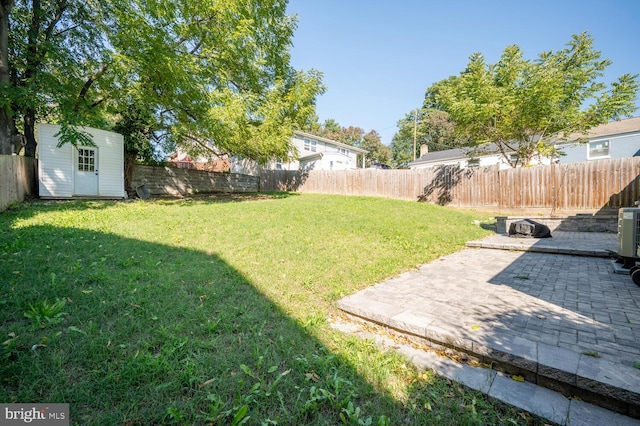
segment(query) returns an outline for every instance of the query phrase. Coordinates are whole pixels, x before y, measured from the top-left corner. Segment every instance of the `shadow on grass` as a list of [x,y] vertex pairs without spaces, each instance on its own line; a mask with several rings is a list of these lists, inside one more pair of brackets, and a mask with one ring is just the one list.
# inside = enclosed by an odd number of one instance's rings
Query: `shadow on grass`
[[[10,222],[19,219],[26,219],[47,210],[56,211],[67,211],[100,210],[109,208],[113,203],[122,201],[114,201],[111,203],[103,200],[99,201],[93,200],[45,200],[37,198],[31,198],[22,203],[17,203],[5,210],[0,212],[0,216],[3,222]],[[35,205],[39,209],[33,209]]]
[[[271,420],[284,424],[340,424],[340,414],[353,419],[364,393],[368,399],[377,392],[345,360],[334,354],[256,290],[244,276],[215,255],[136,240],[99,232],[44,225],[5,230],[0,237],[0,307],[0,332],[2,336],[0,402],[70,403],[72,422],[110,424],[158,424],[172,422],[183,424],[230,423],[251,417],[250,425]],[[61,314],[52,322],[43,324],[24,315],[31,305],[44,301],[51,304],[57,300],[66,301]],[[390,397],[378,393],[373,409],[374,413],[397,412],[403,407]]]

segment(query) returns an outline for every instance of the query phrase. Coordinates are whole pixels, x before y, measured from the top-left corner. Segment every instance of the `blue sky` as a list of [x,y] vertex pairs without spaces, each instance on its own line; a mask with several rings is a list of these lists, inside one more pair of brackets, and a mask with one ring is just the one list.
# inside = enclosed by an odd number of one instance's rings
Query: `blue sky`
[[463,71],[472,52],[481,52],[489,63],[495,63],[506,45],[518,44],[528,59],[535,59],[540,52],[563,49],[573,34],[587,31],[593,35],[596,49],[613,62],[606,72],[605,80],[610,81],[625,73],[640,74],[640,0],[452,0],[446,1],[420,0],[289,0],[288,14],[298,14],[298,27],[293,39],[292,64],[297,69],[316,69],[323,73],[327,92],[318,99],[317,112],[321,122],[332,117],[343,126],[361,126],[365,131],[376,130],[381,134],[383,143],[389,144],[396,130],[396,122],[411,110],[422,105],[425,90],[434,83]]

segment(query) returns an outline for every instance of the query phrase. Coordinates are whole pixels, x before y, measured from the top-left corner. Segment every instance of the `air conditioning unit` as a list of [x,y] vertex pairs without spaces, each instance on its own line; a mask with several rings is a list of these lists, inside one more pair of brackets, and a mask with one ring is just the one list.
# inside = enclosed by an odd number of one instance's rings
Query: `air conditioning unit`
[[635,259],[640,258],[639,248],[640,246],[640,208],[621,208],[619,211],[618,226],[618,256],[625,258],[631,258]]

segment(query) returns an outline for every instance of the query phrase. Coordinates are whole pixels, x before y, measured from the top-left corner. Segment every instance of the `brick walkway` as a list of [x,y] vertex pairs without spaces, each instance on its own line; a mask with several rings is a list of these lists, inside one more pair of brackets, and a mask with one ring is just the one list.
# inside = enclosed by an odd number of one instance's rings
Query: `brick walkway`
[[[598,386],[595,380],[601,380],[624,392],[631,391],[632,395],[626,398],[631,405],[640,403],[640,369],[634,366],[640,361],[640,288],[633,283],[628,275],[616,274],[611,259],[593,256],[604,255],[617,249],[617,235],[601,233],[555,233],[552,239],[517,239],[496,235],[469,245],[488,248],[469,248],[424,265],[420,269],[375,285],[339,301],[339,307],[348,313],[427,339],[473,353],[494,352],[493,348],[538,365],[526,365],[535,377],[542,365],[554,365],[571,376],[566,382],[580,387],[580,379],[595,381],[584,386],[590,389]],[[556,254],[559,250],[582,250],[587,256]]]

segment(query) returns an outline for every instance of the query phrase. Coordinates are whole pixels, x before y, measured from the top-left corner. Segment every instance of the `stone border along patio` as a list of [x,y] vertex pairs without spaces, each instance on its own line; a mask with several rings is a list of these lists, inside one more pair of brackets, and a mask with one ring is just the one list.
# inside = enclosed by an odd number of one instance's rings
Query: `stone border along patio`
[[[338,301],[338,307],[357,322],[333,324],[338,328],[368,337],[404,353],[420,366],[433,368],[442,375],[560,424],[640,424],[640,352],[640,288],[633,283],[628,275],[615,274],[610,257],[617,249],[617,234],[611,233],[554,231],[551,239],[518,239],[498,234],[468,244],[469,248],[424,265],[417,270],[375,285]],[[446,351],[454,350],[473,360],[491,365],[492,369],[475,368],[393,340],[365,329],[357,323],[362,321],[379,325],[423,345]],[[520,383],[510,377],[523,378],[526,382]]]
[[548,226],[552,232],[556,231],[571,232],[608,232],[617,233],[618,219],[617,214],[579,214],[572,216],[550,217],[541,216],[537,217],[519,216],[496,216],[496,233],[506,235],[512,222],[524,219],[530,219]]

